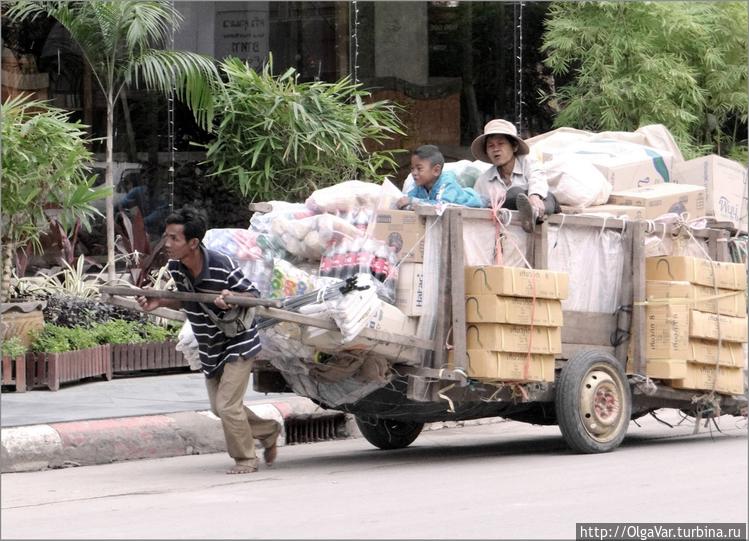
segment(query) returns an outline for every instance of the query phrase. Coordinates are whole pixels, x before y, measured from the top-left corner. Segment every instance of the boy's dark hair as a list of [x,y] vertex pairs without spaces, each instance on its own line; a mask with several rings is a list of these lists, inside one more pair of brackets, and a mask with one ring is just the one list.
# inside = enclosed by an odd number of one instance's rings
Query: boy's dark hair
[[423,145],[412,151],[411,155],[423,159],[428,160],[432,166],[437,165],[443,166],[445,162],[444,156],[436,145]]
[[188,206],[175,211],[167,217],[165,221],[166,225],[172,224],[183,225],[184,234],[186,241],[196,238],[202,241],[207,228],[207,219],[205,213],[201,210]]

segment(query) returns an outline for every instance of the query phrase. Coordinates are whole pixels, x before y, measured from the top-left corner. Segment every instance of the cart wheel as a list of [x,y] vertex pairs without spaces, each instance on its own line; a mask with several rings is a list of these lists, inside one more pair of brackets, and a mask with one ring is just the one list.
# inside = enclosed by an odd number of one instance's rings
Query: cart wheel
[[562,369],[556,385],[555,407],[558,424],[566,442],[573,450],[583,453],[598,453],[611,451],[620,445],[625,436],[631,415],[631,395],[629,385],[620,363],[609,354],[592,350],[582,352],[569,359]]
[[362,434],[368,442],[377,447],[384,450],[391,450],[404,448],[411,444],[418,436],[423,429],[424,423],[400,421],[390,419],[368,418],[363,418],[356,416],[356,423]]

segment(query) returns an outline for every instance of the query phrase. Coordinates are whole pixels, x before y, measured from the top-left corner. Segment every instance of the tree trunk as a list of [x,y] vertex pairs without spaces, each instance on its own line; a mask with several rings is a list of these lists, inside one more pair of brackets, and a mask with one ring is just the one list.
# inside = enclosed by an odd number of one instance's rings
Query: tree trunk
[[107,127],[106,150],[106,165],[105,186],[110,189],[110,194],[106,198],[105,202],[106,208],[106,222],[107,256],[108,281],[113,284],[115,277],[114,236],[113,184],[113,144],[114,102],[112,92],[110,89],[107,99]]
[[123,88],[120,96],[123,108],[123,114],[126,126],[126,130],[128,143],[128,161],[134,162],[137,161],[137,156],[135,136],[133,126],[131,120],[130,111],[127,96],[127,90]]
[[2,253],[3,257],[2,266],[2,276],[0,284],[0,302],[4,302],[8,300],[10,295],[9,296],[13,263],[15,252],[14,247],[12,242],[6,242],[2,247]]

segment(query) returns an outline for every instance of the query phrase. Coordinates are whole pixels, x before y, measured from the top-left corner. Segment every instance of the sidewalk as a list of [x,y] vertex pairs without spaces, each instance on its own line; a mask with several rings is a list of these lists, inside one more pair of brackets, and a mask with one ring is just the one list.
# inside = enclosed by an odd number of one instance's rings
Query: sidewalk
[[[2,472],[32,471],[50,468],[98,464],[145,458],[157,458],[226,451],[220,421],[210,411],[203,375],[197,372],[116,378],[111,381],[100,380],[64,386],[57,392],[39,389],[23,393],[3,392],[0,398],[1,443],[0,464]],[[324,414],[324,410],[305,398],[285,393],[263,394],[248,390],[244,402],[260,416],[274,419],[282,423],[291,418]],[[283,435],[281,445],[286,443]]]

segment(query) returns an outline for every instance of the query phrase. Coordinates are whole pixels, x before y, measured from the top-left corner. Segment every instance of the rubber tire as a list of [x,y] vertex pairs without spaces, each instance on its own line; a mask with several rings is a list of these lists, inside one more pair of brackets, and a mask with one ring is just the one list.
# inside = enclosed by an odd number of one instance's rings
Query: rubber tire
[[[586,454],[609,452],[619,446],[625,437],[631,414],[632,404],[630,387],[621,364],[608,353],[592,350],[579,353],[570,358],[563,367],[556,384],[555,399],[555,407],[558,424],[566,442],[575,451]],[[613,433],[598,437],[589,430],[583,419],[583,409],[582,396],[584,380],[589,373],[596,369],[601,370],[610,376],[619,393],[621,404],[619,415],[615,419]]]
[[356,416],[355,420],[358,427],[364,437],[368,442],[382,450],[392,450],[404,448],[411,444],[418,436],[424,427],[424,423],[401,421],[389,419],[371,418],[361,418]]

